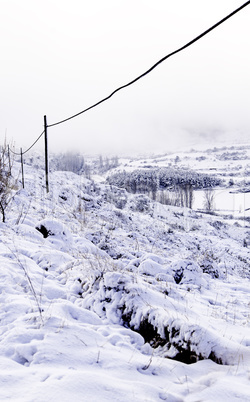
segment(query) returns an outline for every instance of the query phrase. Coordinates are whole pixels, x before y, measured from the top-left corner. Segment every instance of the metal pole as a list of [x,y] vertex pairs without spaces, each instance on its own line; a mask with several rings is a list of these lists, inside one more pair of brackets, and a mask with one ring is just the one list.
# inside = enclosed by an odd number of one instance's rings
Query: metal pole
[[22,148],[20,148],[21,160],[21,164],[22,178],[22,183],[23,189],[25,187],[24,184],[24,176],[23,161],[23,157]]
[[44,129],[45,147],[45,169],[46,185],[46,189],[47,193],[49,192],[49,188],[48,171],[48,149],[47,132],[47,119],[45,114],[44,119]]

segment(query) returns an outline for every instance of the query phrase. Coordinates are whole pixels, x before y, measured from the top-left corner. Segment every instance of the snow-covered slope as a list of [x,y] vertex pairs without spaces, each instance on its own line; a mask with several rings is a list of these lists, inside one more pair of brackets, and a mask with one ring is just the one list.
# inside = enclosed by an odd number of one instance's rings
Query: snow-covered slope
[[152,201],[144,195],[132,195],[114,187],[88,180],[69,172],[53,172],[50,176],[50,193],[45,194],[43,171],[33,165],[25,165],[25,190],[19,190],[7,212],[7,222],[0,225],[0,259],[1,263],[0,298],[0,399],[16,401],[155,401],[250,401],[249,371],[250,353],[249,309],[250,305],[249,264],[250,229],[247,221],[208,215],[189,209],[162,205]]

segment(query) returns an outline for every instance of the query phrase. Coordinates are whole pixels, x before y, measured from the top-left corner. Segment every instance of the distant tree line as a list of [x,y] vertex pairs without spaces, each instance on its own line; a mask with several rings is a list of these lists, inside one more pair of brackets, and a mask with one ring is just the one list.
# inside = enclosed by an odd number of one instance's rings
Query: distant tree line
[[59,155],[57,155],[54,162],[54,166],[56,170],[66,171],[70,171],[76,173],[76,174],[80,174],[84,173],[85,168],[85,164],[84,157],[78,153],[70,152],[66,152],[68,153],[63,153]]
[[169,189],[175,186],[184,186],[189,185],[193,187],[193,189],[199,189],[212,188],[221,185],[222,182],[220,178],[211,175],[203,174],[190,170],[167,168],[153,169],[137,169],[133,171],[123,171],[117,172],[108,176],[107,180],[109,184],[124,188],[129,192],[134,193],[145,193],[149,191],[156,192],[154,191],[160,190]]
[[156,199],[162,203],[179,206],[186,206],[192,209],[193,197],[193,190],[213,188],[221,184],[221,179],[217,177],[198,173],[191,170],[165,168],[153,169],[138,169],[130,172],[128,171],[123,171],[112,174],[107,178],[108,183],[117,187],[124,188],[131,193],[136,193],[149,194],[155,201]]
[[50,164],[54,170],[69,171],[73,172],[77,174],[82,174],[89,178],[90,178],[92,174],[102,174],[110,170],[115,168],[119,165],[119,161],[117,156],[111,157],[112,158],[104,157],[101,155],[96,159],[91,158],[90,163],[86,163],[84,156],[79,153],[75,152],[68,152],[57,155],[52,159]]
[[111,157],[112,158],[106,157],[104,159],[102,155],[99,156],[98,167],[98,172],[101,174],[106,172],[114,168],[118,167],[119,163],[119,160],[117,156]]

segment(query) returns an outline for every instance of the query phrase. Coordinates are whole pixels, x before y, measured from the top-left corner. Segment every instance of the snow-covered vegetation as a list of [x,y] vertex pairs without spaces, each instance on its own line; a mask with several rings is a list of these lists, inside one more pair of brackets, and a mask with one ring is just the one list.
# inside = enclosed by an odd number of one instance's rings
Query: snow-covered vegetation
[[[0,399],[16,401],[159,401],[250,401],[249,371],[250,357],[250,272],[249,268],[250,226],[246,206],[238,213],[221,214],[214,206],[217,196],[204,194],[204,201],[212,196],[211,208],[192,208],[161,203],[147,191],[133,193],[111,181],[110,177],[136,176],[140,169],[149,172],[178,172],[179,180],[183,171],[194,172],[195,178],[214,177],[207,187],[220,186],[220,191],[247,192],[250,167],[250,147],[235,147],[164,156],[148,159],[114,159],[107,167],[100,156],[96,160],[78,157],[73,165],[70,157],[53,156],[50,175],[50,193],[46,193],[42,168],[43,158],[37,156],[27,157],[24,165],[25,189],[19,181],[11,191],[11,200],[5,208],[5,223],[0,223],[0,256],[1,266],[0,299],[1,304],[0,319]],[[19,177],[20,165],[17,159],[11,169],[13,180]],[[194,198],[203,191],[194,184]],[[87,164],[88,174],[83,170]]]

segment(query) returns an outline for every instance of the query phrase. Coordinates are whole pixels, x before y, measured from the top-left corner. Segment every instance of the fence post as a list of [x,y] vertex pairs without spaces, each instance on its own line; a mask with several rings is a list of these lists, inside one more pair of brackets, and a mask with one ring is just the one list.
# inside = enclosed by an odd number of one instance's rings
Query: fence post
[[23,189],[25,187],[24,184],[24,174],[23,161],[23,157],[22,148],[20,148],[21,160],[21,164],[22,178],[22,183]]
[[10,152],[9,143],[8,145],[8,155],[9,167],[9,171],[11,175],[11,165],[10,156]]
[[49,188],[48,173],[48,149],[47,132],[47,119],[45,114],[44,119],[44,129],[45,147],[45,169],[46,185],[46,189],[47,193],[49,192]]

